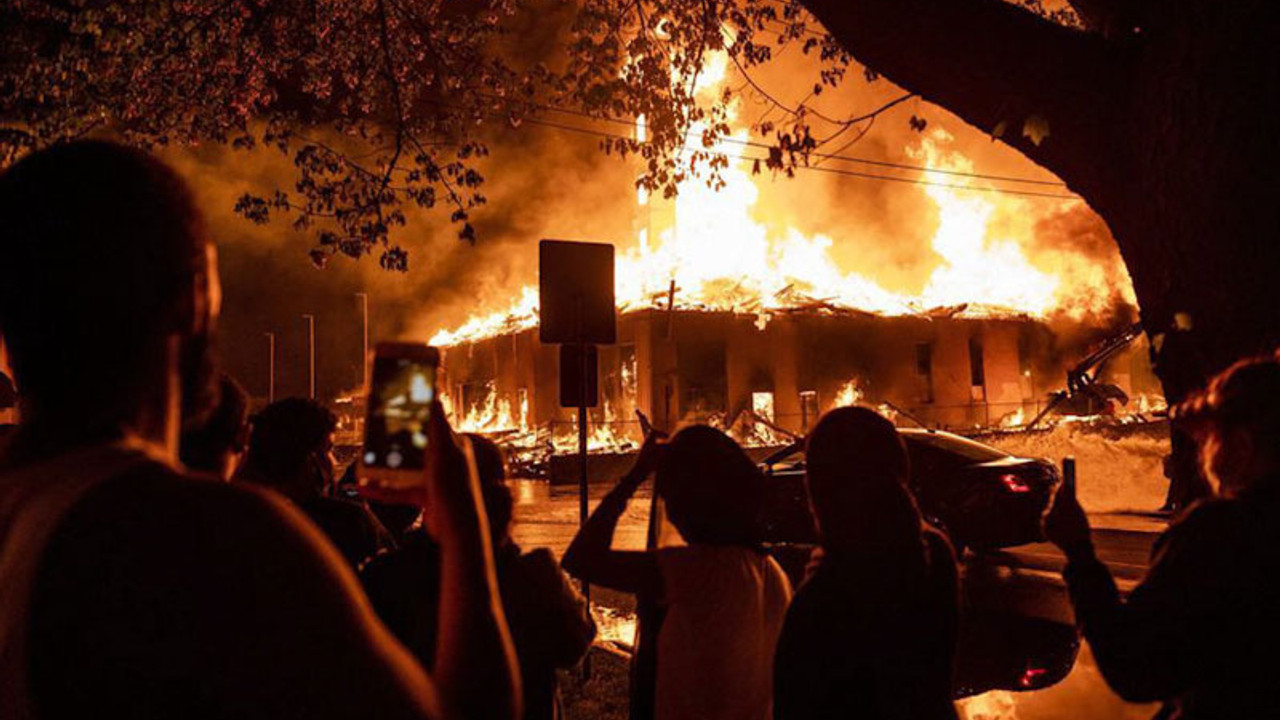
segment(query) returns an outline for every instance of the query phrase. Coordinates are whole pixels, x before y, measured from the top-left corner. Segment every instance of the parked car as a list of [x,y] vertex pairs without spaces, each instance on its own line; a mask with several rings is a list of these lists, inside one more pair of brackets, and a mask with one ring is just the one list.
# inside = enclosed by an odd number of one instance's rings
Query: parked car
[[[899,429],[912,464],[909,483],[926,520],[949,536],[959,557],[967,547],[979,552],[1042,541],[1041,519],[1059,482],[1059,474],[1054,464],[1042,459],[1016,457],[985,444],[945,431],[903,428]],[[766,519],[766,540],[771,544],[810,545],[816,540],[804,486],[804,460],[802,443],[796,443],[769,456],[761,465],[770,479]]]

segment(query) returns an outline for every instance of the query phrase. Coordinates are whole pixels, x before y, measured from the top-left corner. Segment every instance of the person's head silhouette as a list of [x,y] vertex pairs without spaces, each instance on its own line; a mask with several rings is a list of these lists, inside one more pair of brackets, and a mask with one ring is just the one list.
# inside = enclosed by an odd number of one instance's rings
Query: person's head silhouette
[[186,183],[164,163],[142,152],[109,142],[83,141],[54,146],[28,155],[0,175],[0,319],[14,376],[22,392],[23,425],[46,429],[60,444],[134,431],[174,447],[180,415],[169,411],[179,400],[186,417],[197,415],[211,396],[210,342],[220,302],[215,256]]
[[906,486],[909,470],[908,456],[897,430],[888,420],[871,410],[859,406],[834,409],[823,416],[807,439],[806,456],[806,481],[822,544],[829,551],[856,551],[922,547],[922,521],[913,497]]
[[180,457],[187,468],[211,473],[224,480],[229,480],[234,472],[239,460],[247,450],[249,426],[248,422],[249,402],[248,394],[235,379],[223,374],[218,385],[218,398],[213,408],[201,422],[192,424],[184,430],[180,443]]
[[272,403],[253,417],[246,468],[243,479],[270,487],[295,500],[304,500],[322,495],[326,487],[333,482],[336,463],[333,454],[333,434],[337,426],[337,418],[331,411],[316,401],[303,398],[287,398]]
[[1207,388],[1173,409],[1173,420],[1192,430],[1200,440],[1202,466],[1205,475],[1221,494],[1232,495],[1260,482],[1280,480],[1280,362],[1275,355],[1240,360],[1211,380]]
[[720,431],[705,425],[693,425],[676,432],[666,444],[655,478],[657,492],[664,502],[669,519],[687,542],[701,544],[755,546],[761,538],[760,524],[764,499],[764,480],[760,471],[736,442]]
[[470,442],[492,538],[495,547],[499,547],[509,541],[513,516],[514,500],[506,478],[506,462],[501,448],[492,440],[479,434],[467,433],[467,438]]

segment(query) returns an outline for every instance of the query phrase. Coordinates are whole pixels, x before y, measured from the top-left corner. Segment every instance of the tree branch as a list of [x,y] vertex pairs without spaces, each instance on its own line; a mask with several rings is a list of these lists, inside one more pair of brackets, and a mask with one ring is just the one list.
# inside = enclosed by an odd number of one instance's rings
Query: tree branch
[[[394,106],[395,132],[394,151],[388,163],[381,185],[380,192],[388,186],[394,169],[402,153],[405,130],[404,112],[400,84],[391,55],[390,43],[391,43],[385,0],[380,0],[378,6],[381,46],[385,72],[391,93],[391,99]],[[379,216],[381,219],[381,206],[379,205]]]
[[[855,57],[900,85],[953,112],[966,121],[999,138],[1058,175],[1074,189],[1097,202],[1105,188],[1101,158],[1116,158],[1124,149],[1119,133],[1115,133],[1129,80],[1129,65],[1122,51],[1099,35],[1067,29],[999,0],[804,0],[806,6]],[[1025,130],[1029,124],[1046,124],[1049,135],[1036,141]]]

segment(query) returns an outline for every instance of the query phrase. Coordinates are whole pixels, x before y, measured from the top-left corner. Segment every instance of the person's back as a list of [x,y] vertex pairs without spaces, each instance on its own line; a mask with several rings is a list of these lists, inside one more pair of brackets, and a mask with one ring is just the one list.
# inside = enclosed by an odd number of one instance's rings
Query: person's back
[[[19,387],[23,424],[0,458],[0,717],[16,720],[98,717],[433,717],[443,708],[474,717],[511,716],[511,679],[501,623],[493,614],[486,538],[465,528],[478,525],[465,464],[441,419],[432,427],[436,474],[424,473],[427,485],[465,488],[455,495],[442,494],[454,531],[445,552],[459,568],[480,565],[483,573],[446,575],[454,602],[441,611],[459,631],[439,642],[449,679],[437,686],[372,617],[351,573],[328,542],[298,511],[267,493],[185,475],[176,461],[180,418],[201,408],[210,375],[208,347],[218,309],[216,262],[185,184],[169,168],[142,153],[104,142],[78,142],[43,150],[20,160],[0,177],[0,324]],[[483,696],[462,690],[483,683],[491,689]]]
[[496,549],[495,560],[503,606],[521,666],[527,720],[548,719],[562,715],[556,670],[572,668],[582,660],[595,636],[596,629],[585,600],[572,585],[551,550],[541,548],[525,552],[512,542]]
[[[1134,589],[1116,620],[1125,624],[1123,632],[1141,635],[1137,639],[1108,636],[1115,632],[1089,608],[1082,608],[1088,638],[1100,646],[1095,652],[1107,680],[1126,697],[1137,700],[1168,699],[1173,688],[1180,718],[1280,717],[1280,700],[1272,690],[1280,673],[1280,618],[1275,610],[1280,607],[1280,478],[1278,474],[1265,486],[1231,498],[1206,500],[1192,506],[1156,543],[1149,575]],[[1150,651],[1161,656],[1161,662],[1135,662]],[[1075,567],[1069,579],[1076,581],[1090,570]],[[1083,603],[1098,602],[1085,591],[1075,595]]]
[[316,495],[296,501],[296,505],[315,523],[336,546],[353,569],[359,569],[365,562],[390,546],[389,537],[380,526],[376,518],[365,504],[358,501]]
[[740,546],[693,543],[687,546],[659,549],[657,559],[663,588],[656,602],[665,612],[657,640],[656,718],[768,718],[773,699],[772,686],[773,657],[791,594],[789,583],[777,562],[764,553]]
[[[761,548],[759,523],[764,497],[764,480],[755,464],[725,434],[704,425],[680,430],[667,444],[653,436],[647,439],[634,468],[602,502],[566,552],[565,567],[572,573],[599,585],[636,594],[641,605],[658,607],[663,616],[651,661],[657,666],[637,669],[633,691],[634,708],[652,709],[658,720],[691,718],[762,719],[770,717],[773,700],[772,675],[774,650],[792,590],[780,566]],[[640,552],[611,550],[612,533],[628,499],[652,470],[656,472],[655,487],[672,524],[688,544]]]
[[775,715],[777,719],[843,717],[920,719],[955,718],[951,695],[952,665],[957,635],[957,575],[953,550],[941,533],[925,528],[906,485],[908,460],[900,438],[890,422],[865,408],[841,408],[825,415],[808,439],[806,481],[822,544],[788,611],[775,660]]
[[253,417],[246,464],[235,478],[236,482],[270,488],[288,498],[314,522],[339,549],[354,569],[359,569],[366,560],[390,545],[389,538],[371,511],[360,501],[328,497],[323,494],[333,483],[335,461],[332,454],[333,434],[338,421],[332,412],[317,402],[301,398],[286,398],[271,404]]
[[863,717],[870,718],[934,718],[954,716],[951,700],[951,662],[956,640],[956,576],[953,556],[947,541],[937,532],[927,532],[928,564],[922,568],[912,559],[885,553],[871,553],[858,557],[816,557],[807,577],[796,591],[779,641],[775,660],[776,686],[775,718]]
[[[370,693],[384,693],[390,716],[415,717],[426,709],[405,701],[401,683],[413,677],[403,657],[404,678],[370,671],[378,655],[395,653],[371,643],[355,647],[343,630],[358,613],[358,591],[351,578],[336,571],[333,551],[296,511],[264,494],[184,475],[163,459],[122,447],[98,446],[82,451],[109,474],[94,479],[76,471],[73,482],[92,484],[61,515],[43,548],[29,548],[36,556],[26,627],[31,691],[36,701],[35,714],[43,718],[121,717],[337,717],[368,711]],[[48,464],[38,462],[5,468],[0,483],[11,491],[15,479],[32,475],[46,488],[54,478]],[[305,662],[300,653],[327,658],[324,663]],[[311,638],[299,646],[302,631]]]
[[[573,667],[586,654],[596,630],[583,597],[573,588],[550,550],[541,549],[525,552],[511,540],[512,500],[500,451],[491,441],[475,435],[471,439],[495,548],[495,564],[502,602],[520,665],[526,720],[550,719],[559,715],[559,696],[556,670]],[[359,574],[375,610],[395,635],[430,669],[435,662],[431,654],[438,635],[440,577],[439,547],[424,527],[403,533],[397,548],[370,560]]]
[[[553,555],[544,548],[525,553],[511,542],[495,550],[495,565],[504,611],[520,663],[526,720],[557,717],[559,702],[555,670],[573,667],[583,657],[595,633],[584,599],[569,584]],[[398,639],[408,647],[429,670],[434,664],[430,653],[438,635],[439,549],[424,530],[407,532],[397,549],[372,558],[359,574],[374,609]]]

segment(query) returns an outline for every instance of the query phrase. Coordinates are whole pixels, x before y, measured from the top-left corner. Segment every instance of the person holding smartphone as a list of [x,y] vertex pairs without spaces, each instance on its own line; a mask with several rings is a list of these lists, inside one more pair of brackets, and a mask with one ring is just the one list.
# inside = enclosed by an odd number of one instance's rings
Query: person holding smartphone
[[[520,664],[525,720],[550,720],[564,716],[556,672],[574,667],[586,654],[596,633],[586,602],[561,569],[553,553],[545,547],[525,552],[512,538],[514,499],[506,478],[505,458],[496,443],[480,435],[466,434],[474,456],[494,548],[496,569],[504,610]],[[439,627],[438,531],[430,520],[403,534],[398,547],[371,560],[361,571],[360,578],[374,607],[385,624],[418,658],[424,667],[432,668]]]
[[441,532],[441,628],[430,676],[377,620],[340,554],[302,513],[272,493],[187,473],[177,461],[179,425],[202,408],[211,378],[211,342],[220,304],[216,256],[187,185],[171,168],[143,152],[99,140],[56,145],[25,156],[0,175],[0,323],[21,397],[23,424],[0,456],[0,716],[8,720],[82,718],[460,718],[514,720],[519,714],[518,676],[495,582],[492,551],[473,463],[436,404],[426,428],[427,446],[418,484],[394,491],[399,500],[423,504]]
[[1124,699],[1136,702],[1164,701],[1161,718],[1249,718],[1280,717],[1280,702],[1274,683],[1280,672],[1280,530],[1280,361],[1273,357],[1242,360],[1211,381],[1207,390],[1173,409],[1171,419],[1198,437],[1204,474],[1216,488],[1216,495],[1189,507],[1156,542],[1147,576],[1123,599],[1106,565],[1097,557],[1089,523],[1070,482],[1063,484],[1045,521],[1046,535],[1068,558],[1063,572],[1079,624],[1106,681]]

